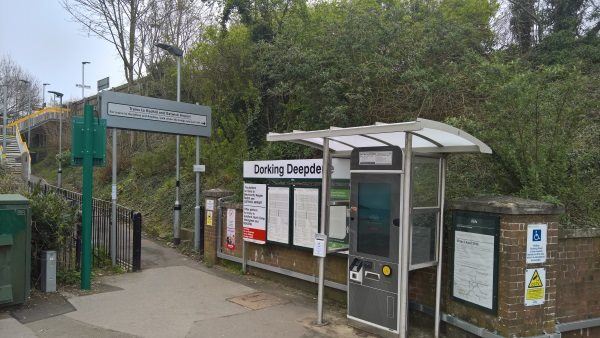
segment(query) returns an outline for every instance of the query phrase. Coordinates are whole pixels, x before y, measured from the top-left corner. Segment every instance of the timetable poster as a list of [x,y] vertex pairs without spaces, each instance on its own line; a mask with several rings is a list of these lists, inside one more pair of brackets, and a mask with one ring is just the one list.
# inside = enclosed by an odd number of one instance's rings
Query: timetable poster
[[318,231],[318,223],[319,219],[318,215],[319,211],[319,189],[311,188],[294,188],[294,212],[293,245],[308,248],[313,248],[314,245],[315,235]]
[[268,199],[267,237],[267,241],[289,244],[289,230],[290,224],[289,222],[290,194],[288,187],[268,187],[267,201]]

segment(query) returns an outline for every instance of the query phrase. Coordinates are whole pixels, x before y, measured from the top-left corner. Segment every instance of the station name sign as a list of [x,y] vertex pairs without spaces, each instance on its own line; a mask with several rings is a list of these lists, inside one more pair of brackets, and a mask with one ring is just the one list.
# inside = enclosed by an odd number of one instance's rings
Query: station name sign
[[[303,159],[299,160],[284,160],[262,161],[244,161],[244,178],[264,178],[287,179],[321,179],[323,174],[322,167],[323,159]],[[350,179],[350,163],[348,159],[332,158],[332,164],[333,170],[332,175],[332,179]]]
[[103,118],[107,120],[107,127],[112,128],[146,131],[164,133],[183,135],[209,137],[211,132],[211,107],[136,95],[107,91],[100,93],[100,108]]

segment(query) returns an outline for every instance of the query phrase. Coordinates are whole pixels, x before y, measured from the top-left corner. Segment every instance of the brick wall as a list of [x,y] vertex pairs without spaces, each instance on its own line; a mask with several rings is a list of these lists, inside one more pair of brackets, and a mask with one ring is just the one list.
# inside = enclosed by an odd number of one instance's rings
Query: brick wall
[[[558,322],[564,323],[593,318],[600,318],[600,230],[560,230],[557,253],[557,285],[558,289],[557,298],[557,314],[556,318]],[[600,337],[600,327],[569,332],[568,337]]]

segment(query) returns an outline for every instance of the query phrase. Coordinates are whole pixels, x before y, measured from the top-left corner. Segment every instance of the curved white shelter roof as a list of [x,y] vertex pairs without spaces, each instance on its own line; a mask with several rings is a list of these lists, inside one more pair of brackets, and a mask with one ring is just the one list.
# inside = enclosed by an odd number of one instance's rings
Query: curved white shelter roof
[[350,156],[351,149],[365,147],[390,146],[397,146],[404,149],[405,137],[406,133],[413,133],[412,147],[413,151],[419,153],[457,153],[461,152],[472,153],[481,153],[492,154],[491,148],[481,141],[462,130],[440,122],[419,118],[415,121],[389,124],[381,123],[366,126],[343,128],[332,127],[328,129],[311,131],[295,131],[288,133],[269,133],[266,141],[285,141],[302,144],[320,149],[322,149],[324,137],[329,139],[329,147],[333,154],[340,157]]

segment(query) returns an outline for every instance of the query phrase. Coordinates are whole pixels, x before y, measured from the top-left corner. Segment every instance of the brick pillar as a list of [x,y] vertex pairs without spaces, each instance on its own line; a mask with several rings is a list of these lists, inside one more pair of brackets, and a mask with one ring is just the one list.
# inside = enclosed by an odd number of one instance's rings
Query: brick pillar
[[[500,229],[498,263],[498,314],[483,311],[466,303],[452,299],[452,261],[446,260],[446,269],[449,274],[448,279],[444,281],[446,293],[443,297],[445,305],[443,311],[453,316],[506,337],[523,337],[555,332],[557,287],[558,261],[558,223],[562,208],[552,204],[504,196],[496,196],[461,200],[449,203],[449,209],[493,214],[500,217]],[[526,264],[526,257],[528,224],[547,224],[546,263]],[[544,268],[546,273],[544,282],[545,288],[544,304],[525,307],[526,269]],[[448,332],[450,336],[460,336],[454,328]],[[451,257],[451,243],[447,243],[448,253],[447,257]]]
[[[205,209],[204,218],[204,252],[203,259],[206,265],[211,266],[215,264],[217,260],[217,236],[218,204],[218,199],[233,195],[231,191],[220,189],[212,189],[203,192]],[[210,206],[212,206],[212,210],[210,210]]]
[[[499,290],[498,317],[499,331],[508,336],[531,336],[554,332],[556,316],[556,288],[557,266],[556,261],[558,249],[558,215],[502,215],[500,226],[500,261],[498,286]],[[527,229],[529,224],[538,224],[540,223],[547,224],[547,258],[546,263],[526,264]],[[533,306],[525,306],[525,290],[528,282],[525,277],[526,269],[544,268],[546,273],[544,282],[545,288],[545,304]]]

